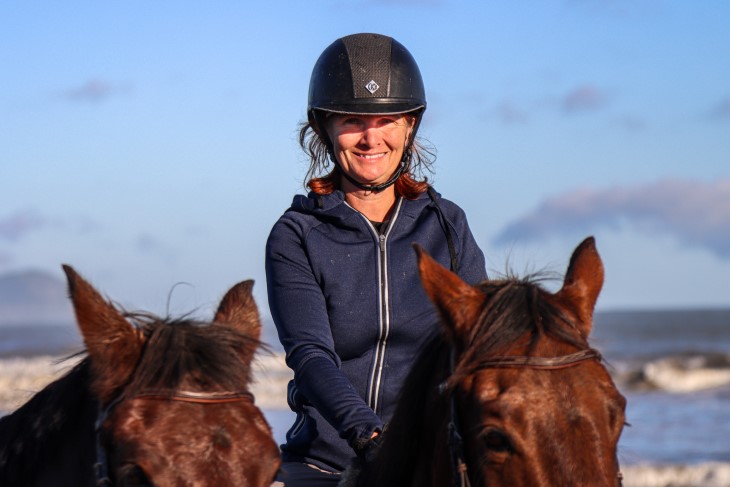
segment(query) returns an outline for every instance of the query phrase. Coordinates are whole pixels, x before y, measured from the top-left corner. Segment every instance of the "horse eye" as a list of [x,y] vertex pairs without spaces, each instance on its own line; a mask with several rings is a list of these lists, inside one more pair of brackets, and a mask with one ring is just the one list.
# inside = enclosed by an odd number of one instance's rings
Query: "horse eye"
[[151,483],[142,469],[142,468],[135,464],[127,464],[119,469],[119,483],[120,487],[154,487],[152,481]]
[[509,437],[502,431],[495,429],[489,429],[482,434],[482,441],[486,448],[489,450],[497,452],[507,452],[512,451],[512,446]]

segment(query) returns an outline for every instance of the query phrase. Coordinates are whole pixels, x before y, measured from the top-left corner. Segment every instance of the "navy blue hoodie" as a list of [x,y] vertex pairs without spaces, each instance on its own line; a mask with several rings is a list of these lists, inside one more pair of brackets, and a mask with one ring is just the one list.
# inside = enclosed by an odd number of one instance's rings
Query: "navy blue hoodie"
[[[445,267],[451,266],[446,234],[433,201],[426,192],[413,201],[399,198],[390,220],[380,234],[365,216],[346,204],[342,191],[327,195],[295,196],[291,206],[273,227],[266,246],[266,272],[269,305],[289,366],[294,372],[294,380],[289,384],[288,401],[297,417],[282,448],[283,461],[303,461],[331,471],[340,471],[347,467],[355,453],[351,447],[355,439],[368,438],[391,419],[402,384],[419,350],[438,330],[438,316],[420,284],[416,256],[411,244],[418,243]],[[458,206],[433,192],[452,235],[459,265],[458,274],[467,282],[474,284],[486,278],[484,256],[475,241],[463,212]]]

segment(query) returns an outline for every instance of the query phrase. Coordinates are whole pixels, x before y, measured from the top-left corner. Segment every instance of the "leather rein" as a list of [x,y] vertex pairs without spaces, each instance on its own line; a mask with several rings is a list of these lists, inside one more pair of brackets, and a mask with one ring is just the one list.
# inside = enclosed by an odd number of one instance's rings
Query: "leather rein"
[[[174,391],[156,390],[144,390],[128,399],[144,399],[179,402],[201,404],[205,405],[214,404],[222,404],[243,401],[254,402],[254,395],[247,391],[200,392],[181,390]],[[100,406],[95,425],[95,437],[96,461],[94,468],[97,486],[109,486],[113,485],[109,472],[108,456],[102,440],[102,426],[111,412],[125,397],[124,392],[109,403],[103,410]]]
[[[471,371],[471,374],[479,370],[494,368],[526,368],[542,370],[556,370],[576,366],[588,360],[601,360],[601,355],[596,349],[589,348],[573,353],[555,357],[515,356],[505,356],[488,359],[477,364]],[[454,472],[454,486],[467,487],[471,486],[464,454],[464,443],[461,435],[454,395],[450,394],[450,417],[448,425],[448,444],[452,459],[452,465]],[[450,376],[454,371],[454,351],[452,348],[450,362]],[[445,392],[447,388],[445,382],[438,387],[441,393]],[[623,477],[619,471],[619,486]]]

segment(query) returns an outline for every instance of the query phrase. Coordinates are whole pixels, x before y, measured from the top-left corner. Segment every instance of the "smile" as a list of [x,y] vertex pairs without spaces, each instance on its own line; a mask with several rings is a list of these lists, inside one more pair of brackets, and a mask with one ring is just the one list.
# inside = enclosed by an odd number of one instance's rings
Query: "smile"
[[380,153],[376,154],[357,154],[357,157],[368,160],[371,160],[380,158],[384,157],[386,153]]

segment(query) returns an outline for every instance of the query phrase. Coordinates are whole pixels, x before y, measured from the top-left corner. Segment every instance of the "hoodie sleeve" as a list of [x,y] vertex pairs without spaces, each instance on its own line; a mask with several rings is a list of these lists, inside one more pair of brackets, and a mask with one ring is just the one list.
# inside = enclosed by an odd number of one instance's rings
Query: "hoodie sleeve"
[[266,271],[269,306],[282,344],[286,352],[288,365],[294,372],[297,391],[311,403],[352,447],[354,440],[370,437],[374,431],[382,431],[383,423],[356,391],[340,368],[341,362],[335,350],[324,296],[310,266],[305,243],[306,232],[296,221],[282,217],[274,227],[267,242],[266,253]]

